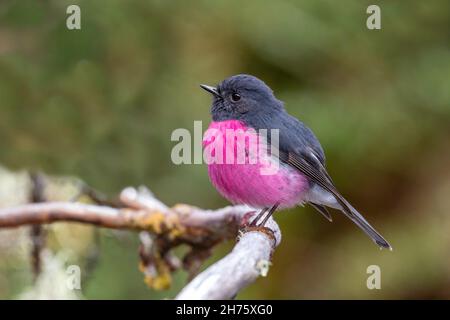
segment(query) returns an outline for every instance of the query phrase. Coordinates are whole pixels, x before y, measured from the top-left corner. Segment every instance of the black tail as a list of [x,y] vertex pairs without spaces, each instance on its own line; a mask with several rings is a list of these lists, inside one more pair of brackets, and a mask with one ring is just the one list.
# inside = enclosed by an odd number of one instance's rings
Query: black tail
[[392,247],[365,219],[348,201],[344,200],[344,205],[342,205],[341,211],[359,227],[378,245],[385,248],[392,250]]

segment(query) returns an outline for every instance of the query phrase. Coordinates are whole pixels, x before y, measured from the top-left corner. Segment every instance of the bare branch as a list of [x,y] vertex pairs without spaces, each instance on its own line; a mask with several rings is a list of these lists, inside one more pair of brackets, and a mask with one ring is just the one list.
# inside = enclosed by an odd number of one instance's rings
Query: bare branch
[[[34,277],[35,281],[39,275],[41,271],[41,253],[45,247],[46,233],[42,226],[43,225],[32,225],[30,231],[30,236],[32,244],[31,255],[31,260]],[[35,172],[30,174],[30,179],[32,183],[31,193],[30,198],[30,202],[38,203],[47,201],[44,194],[45,183],[45,179],[43,175],[39,173]]]
[[270,218],[267,227],[273,233],[274,237],[269,236],[263,232],[251,231],[241,234],[238,242],[232,252],[208,268],[193,280],[177,295],[176,299],[182,300],[185,299],[199,300],[212,299],[232,299],[240,290],[256,280],[258,276],[266,276],[270,265],[272,253],[276,245],[278,245],[281,239],[280,231],[277,224]]
[[140,209],[157,210],[164,212],[169,211],[169,208],[163,203],[154,197],[151,191],[145,187],[141,186],[138,191],[134,188],[130,187],[126,188],[122,191],[120,195],[120,199],[124,204],[134,208]]
[[[213,247],[224,240],[235,239],[241,229],[238,242],[232,252],[199,275],[178,294],[177,298],[197,299],[216,298],[227,299],[232,297],[242,288],[255,280],[258,276],[267,272],[273,249],[280,241],[281,237],[279,228],[272,218],[268,220],[267,228],[250,228],[246,226],[255,213],[251,208],[244,206],[232,206],[217,210],[204,210],[190,205],[180,204],[170,208],[155,198],[151,192],[144,188],[137,190],[133,188],[125,188],[120,195],[121,207],[116,207],[68,202],[52,202],[28,204],[15,207],[0,209],[0,228],[12,228],[27,225],[37,225],[58,222],[79,222],[107,228],[141,231],[140,239],[141,243],[140,251],[141,263],[140,267],[145,276],[145,282],[154,289],[166,289],[171,283],[171,273],[182,265],[193,276],[210,253]],[[189,245],[191,249],[181,262],[170,252],[173,248],[183,243]]]
[[9,228],[32,224],[47,224],[60,221],[86,223],[109,228],[124,229],[128,228],[132,229],[130,212],[125,209],[124,210],[107,207],[80,203],[60,202],[49,202],[45,203],[27,204],[15,207],[0,209],[0,228]]

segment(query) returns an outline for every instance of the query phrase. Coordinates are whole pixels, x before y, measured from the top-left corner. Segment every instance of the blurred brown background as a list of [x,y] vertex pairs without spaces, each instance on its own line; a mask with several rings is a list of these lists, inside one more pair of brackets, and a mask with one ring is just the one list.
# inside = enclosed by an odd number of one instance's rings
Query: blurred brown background
[[[233,74],[251,73],[266,81],[285,104],[288,111],[301,119],[314,130],[326,151],[329,170],[341,191],[393,245],[394,251],[381,251],[359,230],[342,216],[334,214],[334,223],[329,223],[308,207],[279,213],[276,217],[283,232],[283,241],[275,253],[270,274],[239,294],[237,298],[284,298],[288,299],[337,298],[450,298],[450,1],[272,1],[123,1],[115,0],[65,1],[3,0],[0,4],[0,164],[12,171],[0,169],[0,206],[14,204],[18,195],[10,186],[20,187],[20,169],[41,170],[52,175],[75,176],[112,196],[126,186],[145,184],[168,205],[183,202],[207,208],[227,205],[209,183],[205,165],[174,166],[170,160],[172,130],[183,127],[193,130],[193,120],[203,120],[205,130],[209,120],[210,97],[199,89],[199,83],[214,84]],[[147,289],[137,268],[137,235],[102,230],[99,235],[99,256],[95,266],[86,271],[86,260],[96,236],[91,229],[77,226],[55,225],[49,231],[49,246],[54,252],[62,248],[72,261],[83,266],[82,295],[87,298],[151,299],[174,296],[185,283],[186,274],[180,272],[172,289],[163,293]],[[0,298],[20,298],[33,284],[22,231],[0,231]],[[81,6],[82,30],[70,31],[66,28],[66,8],[70,3]],[[382,30],[368,30],[366,8],[370,3],[381,6]],[[380,265],[382,274],[382,290],[368,290],[366,268],[373,264]],[[214,262],[231,248],[231,243],[222,246],[208,262]]]

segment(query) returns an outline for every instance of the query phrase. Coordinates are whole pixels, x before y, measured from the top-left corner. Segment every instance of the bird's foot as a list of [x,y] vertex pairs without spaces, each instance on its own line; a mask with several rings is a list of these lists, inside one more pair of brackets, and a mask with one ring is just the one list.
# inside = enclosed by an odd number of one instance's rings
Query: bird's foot
[[240,223],[241,227],[249,226],[257,220],[257,219],[254,218],[256,211],[251,211],[244,214]]
[[255,216],[256,211],[251,211],[246,213],[243,218],[242,221],[242,226],[255,227],[264,227],[265,223],[268,219],[262,219],[264,215],[267,211],[269,209],[265,208],[264,208]]

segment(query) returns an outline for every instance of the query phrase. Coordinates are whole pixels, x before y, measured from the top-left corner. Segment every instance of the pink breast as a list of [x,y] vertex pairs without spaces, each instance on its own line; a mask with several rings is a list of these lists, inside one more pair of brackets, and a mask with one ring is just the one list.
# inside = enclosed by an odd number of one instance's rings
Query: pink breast
[[[256,162],[250,158],[254,153],[250,151],[259,148],[262,142],[259,137],[252,134],[250,139],[235,139],[230,141],[230,130],[239,130],[248,132],[246,127],[240,121],[235,120],[212,122],[204,136],[203,145],[205,149],[204,157],[208,163],[208,171],[211,182],[222,195],[234,204],[246,204],[258,208],[271,206],[278,202],[282,208],[290,207],[300,204],[308,187],[308,180],[296,170],[284,164],[275,165],[270,162],[275,160],[269,155],[258,153],[259,157]],[[222,152],[222,161],[231,160],[226,163],[210,163],[212,158],[217,160],[217,152]],[[271,174],[267,174],[268,165],[278,169]],[[241,150],[245,150],[245,155],[238,155]],[[222,143],[217,143],[218,139],[222,139]],[[238,156],[240,161],[238,164]]]

